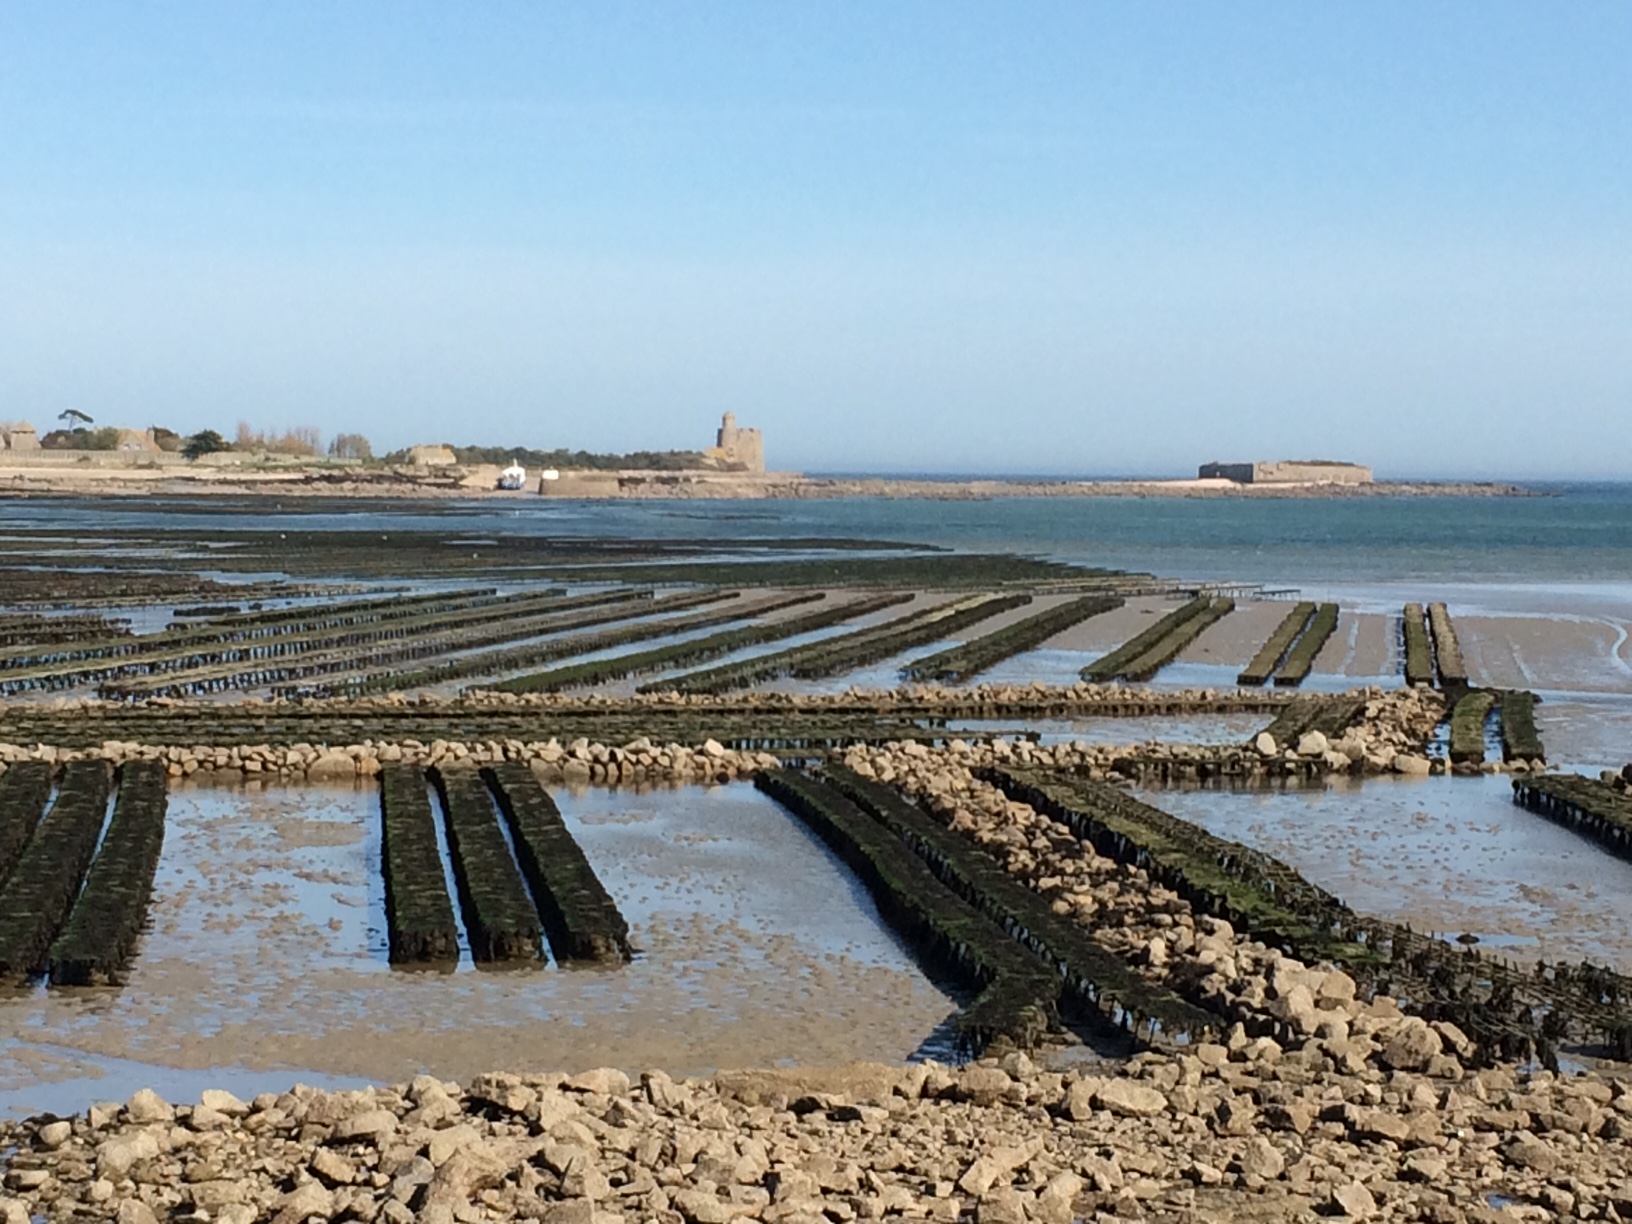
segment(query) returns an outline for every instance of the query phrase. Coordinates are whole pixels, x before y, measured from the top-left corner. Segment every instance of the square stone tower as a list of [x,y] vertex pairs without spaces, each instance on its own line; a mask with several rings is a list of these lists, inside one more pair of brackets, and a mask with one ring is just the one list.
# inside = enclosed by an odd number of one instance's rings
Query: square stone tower
[[763,445],[760,429],[739,427],[732,412],[725,412],[717,435],[716,446],[704,452],[707,457],[728,466],[760,474],[765,471]]

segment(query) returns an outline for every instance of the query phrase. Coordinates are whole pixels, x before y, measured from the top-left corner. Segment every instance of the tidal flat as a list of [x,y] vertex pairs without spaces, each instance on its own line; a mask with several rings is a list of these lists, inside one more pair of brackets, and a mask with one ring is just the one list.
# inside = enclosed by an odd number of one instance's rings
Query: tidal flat
[[638,956],[622,969],[564,968],[559,962],[498,970],[475,967],[467,954],[447,969],[395,969],[387,962],[377,794],[369,787],[178,788],[171,796],[166,842],[141,955],[125,987],[93,991],[28,990],[0,1003],[0,1037],[14,1070],[0,1085],[0,1109],[19,1116],[109,1097],[132,1075],[161,1090],[203,1082],[211,1070],[258,1084],[300,1081],[331,1084],[399,1079],[428,1069],[445,1078],[465,1078],[496,1065],[539,1070],[602,1065],[660,1066],[691,1074],[731,1066],[905,1059],[923,1047],[946,1058],[956,1054],[936,1030],[956,1006],[919,968],[860,887],[804,828],[748,786],[630,792],[599,789],[556,794],[568,824],[628,917]]

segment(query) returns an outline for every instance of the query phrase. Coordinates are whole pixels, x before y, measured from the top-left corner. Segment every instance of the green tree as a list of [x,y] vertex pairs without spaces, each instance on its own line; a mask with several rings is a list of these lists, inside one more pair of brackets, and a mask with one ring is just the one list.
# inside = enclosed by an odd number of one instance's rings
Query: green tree
[[231,450],[231,445],[215,430],[205,430],[188,437],[181,453],[188,459],[193,461],[204,455]]

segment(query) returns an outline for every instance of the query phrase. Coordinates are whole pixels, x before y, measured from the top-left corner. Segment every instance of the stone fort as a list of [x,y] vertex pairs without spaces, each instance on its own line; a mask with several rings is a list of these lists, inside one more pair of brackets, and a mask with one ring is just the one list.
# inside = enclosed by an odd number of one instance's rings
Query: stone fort
[[705,458],[725,466],[754,473],[763,473],[765,469],[763,445],[760,429],[739,427],[733,413],[727,411],[723,416],[721,426],[717,432],[716,445],[703,452]]
[[1364,484],[1373,482],[1373,471],[1366,466],[1325,460],[1286,461],[1239,463],[1212,463],[1200,465],[1199,479],[1225,479],[1244,484]]

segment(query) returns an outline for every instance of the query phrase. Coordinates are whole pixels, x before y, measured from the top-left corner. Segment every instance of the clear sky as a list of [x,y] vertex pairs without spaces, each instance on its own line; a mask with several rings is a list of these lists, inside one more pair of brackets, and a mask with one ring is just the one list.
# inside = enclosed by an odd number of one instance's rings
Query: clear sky
[[48,426],[68,406],[108,423],[232,431],[237,422],[365,432],[378,449],[430,440],[621,450],[702,446],[724,409],[765,428],[771,466],[796,469],[1180,474],[1211,458],[1333,457],[1372,462],[1382,475],[1632,476],[1632,3],[1323,3],[682,3],[24,3],[0,0],[0,414]]

